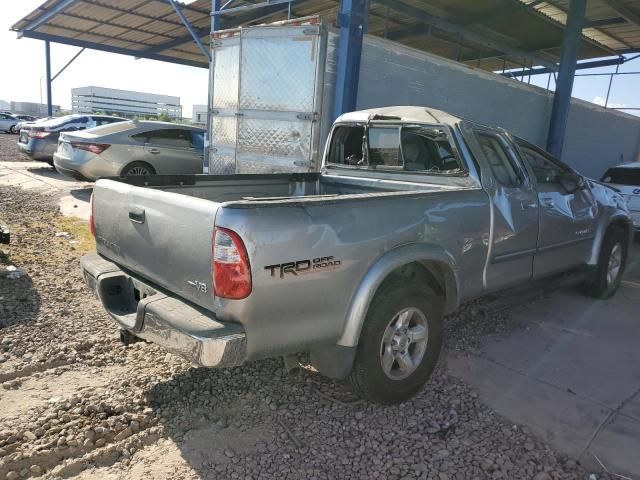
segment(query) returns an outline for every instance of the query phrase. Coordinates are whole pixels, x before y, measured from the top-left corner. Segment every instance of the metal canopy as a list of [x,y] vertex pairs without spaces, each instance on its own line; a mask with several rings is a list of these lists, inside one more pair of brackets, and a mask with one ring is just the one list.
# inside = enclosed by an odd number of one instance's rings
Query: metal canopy
[[[369,0],[368,33],[390,39],[406,45],[490,71],[536,66],[557,70],[569,0]],[[93,49],[206,68],[209,60],[193,39],[192,32],[208,49],[211,26],[211,0],[198,0],[188,5],[175,2],[188,22],[190,29],[185,26],[172,2],[165,0],[49,0],[11,27],[22,36]],[[578,59],[618,55],[640,50],[640,2],[633,0],[589,0],[585,23]],[[215,18],[219,21],[218,29],[285,19],[289,15],[289,2],[295,17],[318,14],[329,23],[338,23],[340,0],[225,0],[226,5]]]

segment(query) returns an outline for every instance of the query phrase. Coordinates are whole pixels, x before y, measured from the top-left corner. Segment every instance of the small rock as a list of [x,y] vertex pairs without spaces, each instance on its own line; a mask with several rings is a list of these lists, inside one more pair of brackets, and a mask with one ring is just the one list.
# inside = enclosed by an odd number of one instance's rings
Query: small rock
[[34,465],[36,464],[32,465],[31,465],[30,469],[29,469],[32,474],[37,475],[41,475],[42,473],[42,468],[38,465]]
[[23,435],[24,438],[29,441],[34,441],[37,439],[37,435],[30,431],[26,431]]
[[105,445],[106,444],[106,440],[104,438],[100,438],[95,441],[95,446],[99,448]]
[[20,477],[18,473],[14,471],[8,471],[6,475],[6,480],[18,480]]
[[132,430],[129,426],[119,433],[114,437],[114,441],[120,441],[125,439],[132,435]]

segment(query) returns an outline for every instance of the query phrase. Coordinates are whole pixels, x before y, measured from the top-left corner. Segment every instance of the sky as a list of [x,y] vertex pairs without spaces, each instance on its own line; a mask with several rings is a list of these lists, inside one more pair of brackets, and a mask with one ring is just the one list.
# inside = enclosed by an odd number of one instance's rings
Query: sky
[[[191,117],[192,105],[207,103],[208,72],[203,69],[144,59],[137,60],[132,57],[86,49],[53,83],[53,103],[70,110],[72,88],[86,86],[97,86],[176,96],[180,96],[184,117]],[[44,42],[27,38],[17,39],[16,33],[9,30],[12,25],[41,4],[44,0],[24,0],[9,2],[4,0],[0,22],[0,63],[3,73],[0,77],[0,100],[40,102],[41,95],[46,103]],[[640,74],[634,75],[622,75],[614,78],[608,106],[618,107],[640,108]],[[603,105],[605,100],[610,77],[606,76],[576,77],[573,96]],[[53,76],[80,48],[51,43],[51,51]],[[619,67],[621,72],[640,72],[640,58]],[[548,75],[533,76],[530,83],[547,87]],[[588,70],[589,73],[606,73],[615,71],[615,66]],[[627,112],[640,116],[640,110]],[[585,74],[587,70],[581,70],[578,74]],[[553,78],[550,87],[554,88]]]
[[[53,103],[67,109],[71,108],[71,88],[87,86],[97,86],[176,96],[180,97],[184,116],[190,118],[193,104],[207,104],[208,73],[205,69],[143,59],[136,60],[132,57],[87,49],[52,83]],[[0,100],[40,102],[41,90],[44,104],[46,101],[46,86],[43,77],[45,73],[45,48],[44,41],[26,38],[18,39],[16,33],[9,30],[12,25],[42,4],[44,0],[26,0],[12,1],[2,0],[2,12],[0,16],[0,85]],[[80,49],[75,47],[51,43],[52,76],[56,74]]]

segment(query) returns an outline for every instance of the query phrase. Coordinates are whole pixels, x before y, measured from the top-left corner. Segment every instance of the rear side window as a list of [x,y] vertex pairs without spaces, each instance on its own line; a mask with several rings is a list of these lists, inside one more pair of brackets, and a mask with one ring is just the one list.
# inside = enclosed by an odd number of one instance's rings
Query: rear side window
[[183,129],[157,129],[131,136],[132,139],[144,143],[150,143],[156,145],[177,148],[193,148],[194,146],[190,131]]
[[365,131],[364,126],[337,126],[333,134],[328,159],[328,163],[380,170],[432,173],[447,173],[452,174],[464,171],[461,162],[445,131],[441,128],[427,127],[372,126]]
[[93,119],[96,123],[97,127],[98,126],[106,125],[118,122],[122,122],[123,120],[113,117],[93,117]]
[[640,186],[640,168],[612,168],[607,170],[602,179],[603,182],[621,185],[636,186]]
[[497,135],[480,132],[476,132],[476,136],[486,159],[495,177],[502,185],[509,186],[516,186],[521,185],[523,180],[514,159],[504,143]]

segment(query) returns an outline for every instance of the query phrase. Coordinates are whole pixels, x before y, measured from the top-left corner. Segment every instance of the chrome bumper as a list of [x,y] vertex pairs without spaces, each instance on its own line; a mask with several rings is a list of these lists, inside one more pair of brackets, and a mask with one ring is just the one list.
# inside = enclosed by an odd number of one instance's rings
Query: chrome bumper
[[244,362],[246,346],[246,334],[239,324],[218,321],[213,314],[190,305],[180,298],[159,291],[156,287],[125,272],[117,265],[96,253],[91,253],[81,257],[81,266],[85,281],[90,289],[94,291],[111,317],[123,328],[131,332],[136,336],[157,344],[186,358],[196,364],[206,367],[227,367],[240,365]]

